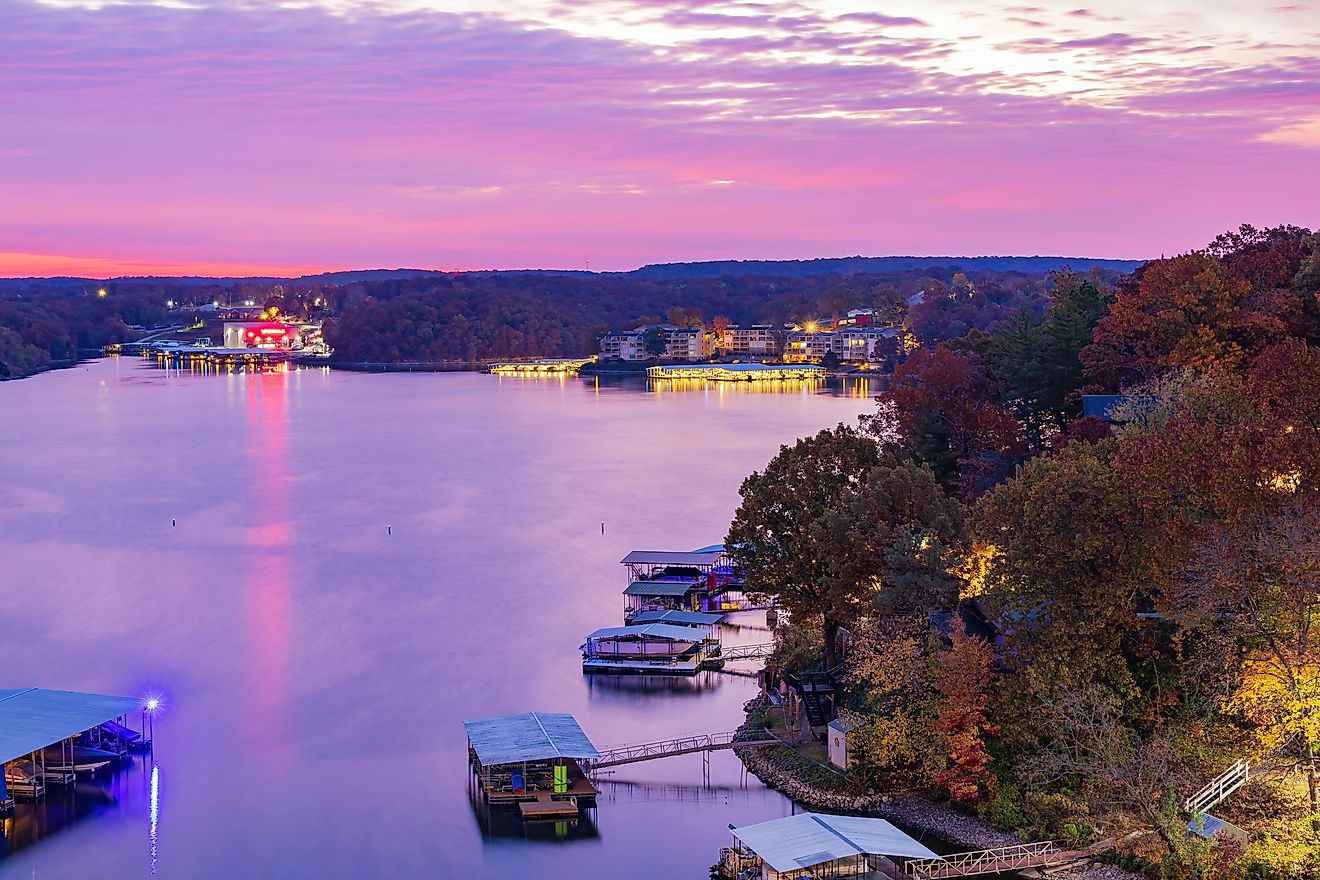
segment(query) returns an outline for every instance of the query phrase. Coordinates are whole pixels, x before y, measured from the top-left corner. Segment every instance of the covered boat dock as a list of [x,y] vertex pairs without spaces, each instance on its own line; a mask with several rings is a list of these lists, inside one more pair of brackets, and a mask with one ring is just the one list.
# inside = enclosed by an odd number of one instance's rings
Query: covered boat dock
[[708,631],[695,626],[657,622],[599,629],[587,636],[583,648],[583,672],[684,675],[693,675],[702,669],[719,663],[719,641]]
[[582,804],[595,804],[596,790],[579,762],[597,759],[600,754],[571,714],[530,712],[519,714],[463,721],[468,740],[470,765],[487,803],[494,805],[517,805],[524,818],[559,818],[576,815]]
[[0,780],[0,807],[12,801],[12,797],[41,797],[50,782],[68,784],[73,782],[76,771],[106,763],[78,757],[93,752],[110,760],[142,742],[141,735],[127,727],[128,718],[142,709],[142,701],[135,698],[32,688],[0,689],[0,763],[5,768]]
[[729,878],[759,877],[763,880],[799,880],[806,877],[894,878],[903,876],[895,860],[920,859],[939,860],[940,856],[884,819],[820,814],[810,811],[739,828],[730,827],[735,845],[721,851],[720,869]]

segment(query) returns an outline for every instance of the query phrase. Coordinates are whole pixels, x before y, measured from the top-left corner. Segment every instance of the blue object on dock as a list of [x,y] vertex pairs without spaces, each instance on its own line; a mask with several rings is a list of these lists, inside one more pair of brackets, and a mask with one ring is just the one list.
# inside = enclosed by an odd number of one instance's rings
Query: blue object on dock
[[523,791],[525,788],[524,778],[521,772],[517,771],[513,771],[511,775],[511,788],[516,792]]

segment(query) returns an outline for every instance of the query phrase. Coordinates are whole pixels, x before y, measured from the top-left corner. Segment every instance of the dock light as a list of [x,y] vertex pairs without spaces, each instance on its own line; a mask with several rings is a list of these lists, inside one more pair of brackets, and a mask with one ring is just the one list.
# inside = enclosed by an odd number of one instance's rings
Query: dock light
[[160,699],[153,697],[146,699],[145,707],[148,712],[156,712],[160,706]]
[[167,304],[166,302],[167,308],[173,309],[174,307],[174,301],[172,300],[167,300]]
[[97,291],[98,298],[106,298],[109,292],[104,288],[99,288]]

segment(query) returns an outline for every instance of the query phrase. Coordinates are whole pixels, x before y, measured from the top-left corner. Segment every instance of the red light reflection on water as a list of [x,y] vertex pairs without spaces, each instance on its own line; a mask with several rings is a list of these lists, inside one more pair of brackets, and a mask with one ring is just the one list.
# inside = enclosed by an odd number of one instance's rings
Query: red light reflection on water
[[275,745],[289,743],[287,719],[289,695],[290,637],[290,598],[293,573],[287,406],[288,373],[259,373],[246,377],[248,430],[247,481],[248,548],[244,562],[243,601],[249,637],[246,673],[252,702],[243,716],[251,720],[253,738]]

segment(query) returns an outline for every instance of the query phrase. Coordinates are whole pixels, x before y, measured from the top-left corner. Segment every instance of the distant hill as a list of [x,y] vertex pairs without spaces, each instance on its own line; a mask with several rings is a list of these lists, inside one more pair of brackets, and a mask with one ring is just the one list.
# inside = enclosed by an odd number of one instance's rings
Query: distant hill
[[901,272],[930,269],[972,271],[1019,272],[1036,276],[1066,266],[1082,272],[1097,267],[1123,273],[1131,272],[1145,261],[1078,257],[1038,256],[988,256],[966,257],[936,256],[899,256],[871,257],[854,256],[805,260],[737,260],[652,264],[624,272],[589,272],[578,270],[519,269],[511,270],[475,270],[458,273],[442,270],[395,268],[333,271],[295,278],[275,277],[132,276],[109,279],[70,277],[0,279],[0,290],[27,287],[73,288],[110,281],[190,287],[244,283],[267,285],[297,281],[338,285],[356,282],[375,282],[427,276],[460,274],[483,275],[539,274],[576,277],[626,277],[645,280],[675,280],[732,276],[803,277],[820,275]]
[[1019,272],[1033,275],[1056,270],[1065,266],[1083,272],[1095,267],[1129,274],[1145,261],[1076,257],[1044,256],[988,256],[966,257],[934,256],[901,256],[871,257],[853,256],[838,258],[820,258],[809,260],[769,260],[692,262],[648,265],[624,274],[650,279],[704,278],[746,275],[786,277],[800,277],[827,274],[879,273],[918,270],[933,268],[972,271]]

